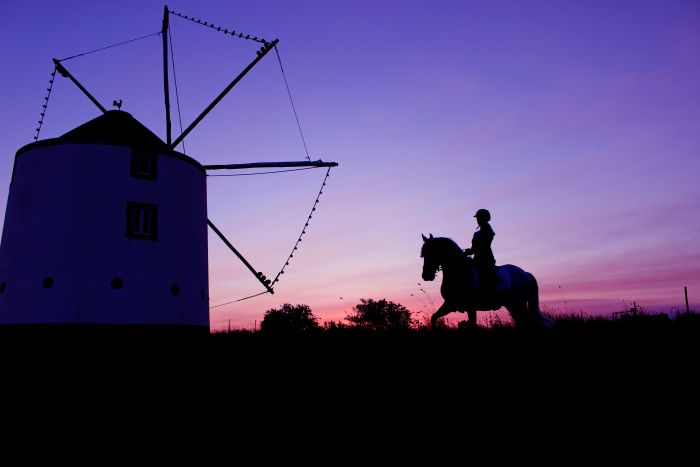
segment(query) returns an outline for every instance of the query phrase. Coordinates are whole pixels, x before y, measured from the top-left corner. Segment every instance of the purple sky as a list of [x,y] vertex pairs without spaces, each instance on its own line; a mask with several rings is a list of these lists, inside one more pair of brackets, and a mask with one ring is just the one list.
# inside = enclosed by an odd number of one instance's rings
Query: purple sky
[[[688,286],[692,308],[700,304],[700,7],[697,1],[349,1],[231,2],[168,1],[170,9],[269,40],[280,38],[279,48],[312,159],[337,161],[312,222],[274,294],[211,309],[211,328],[252,327],[269,308],[304,302],[323,320],[341,320],[361,298],[388,298],[423,314],[441,303],[438,283],[421,282],[420,233],[450,237],[467,248],[476,225],[473,213],[482,206],[492,211],[496,261],[520,266],[538,277],[544,310],[595,314],[619,311],[634,301],[651,311],[684,308],[683,287]],[[28,1],[10,0],[0,3],[0,186],[0,206],[4,212],[14,153],[33,138],[54,58],[62,58],[159,31],[163,2]],[[256,268],[274,278],[294,244],[322,182],[325,168],[285,174],[208,178],[209,216]],[[185,152],[204,164],[302,160],[305,155],[275,55],[270,53],[185,140]],[[63,63],[105,106],[121,97],[124,109],[164,138],[160,37],[154,37]],[[187,126],[253,57],[257,46],[173,17],[171,25],[183,125]],[[260,292],[262,287],[214,235],[209,236],[211,306]],[[40,138],[56,137],[100,113],[68,80],[57,77]],[[177,106],[172,95],[173,125],[178,135]]]

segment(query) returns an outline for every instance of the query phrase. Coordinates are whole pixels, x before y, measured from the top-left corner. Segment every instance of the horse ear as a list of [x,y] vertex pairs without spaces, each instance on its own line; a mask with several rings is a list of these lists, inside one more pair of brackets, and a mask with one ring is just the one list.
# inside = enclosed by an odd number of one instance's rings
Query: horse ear
[[428,239],[422,234],[421,234],[423,241],[427,241]]
[[433,237],[432,232],[430,235],[430,239],[434,238]]

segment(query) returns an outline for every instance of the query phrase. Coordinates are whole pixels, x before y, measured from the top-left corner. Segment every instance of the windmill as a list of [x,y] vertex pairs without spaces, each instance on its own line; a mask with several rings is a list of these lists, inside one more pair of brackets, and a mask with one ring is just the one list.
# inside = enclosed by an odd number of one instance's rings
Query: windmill
[[[296,161],[203,165],[195,159],[175,149],[248,72],[269,53],[276,50],[278,40],[269,41],[217,26],[170,10],[165,5],[161,32],[163,53],[163,83],[165,107],[166,139],[162,140],[128,113],[121,110],[122,99],[113,101],[114,110],[107,110],[68,70],[62,60],[56,58],[35,141],[17,150],[11,180],[0,251],[0,325],[19,325],[90,324],[95,325],[153,325],[209,332],[209,296],[207,227],[211,229],[242,262],[265,289],[263,293],[271,293],[301,240],[300,236],[283,267],[274,279],[270,279],[251,265],[207,216],[206,176],[209,171],[258,168],[327,167],[325,185],[330,169],[338,163],[319,160]],[[260,44],[255,57],[177,137],[172,137],[168,61],[168,39],[170,14],[198,23],[223,33]],[[56,73],[68,79],[100,110],[101,115],[56,138],[42,140],[38,138]]]

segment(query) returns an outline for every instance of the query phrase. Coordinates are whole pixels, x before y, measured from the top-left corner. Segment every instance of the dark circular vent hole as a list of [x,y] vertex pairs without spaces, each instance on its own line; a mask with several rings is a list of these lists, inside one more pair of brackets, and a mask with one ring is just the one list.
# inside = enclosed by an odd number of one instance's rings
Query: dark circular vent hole
[[53,277],[52,277],[48,276],[50,277],[45,277],[42,282],[42,286],[46,289],[52,288],[54,284],[54,280]]
[[0,284],[0,293],[4,293],[6,289],[6,282],[4,281],[3,280]]
[[124,283],[123,279],[119,277],[114,277],[111,281],[111,287],[115,289],[120,289],[123,287]]
[[[200,295],[201,299],[205,299],[205,290],[203,289],[200,290]],[[4,291],[4,281],[2,285]]]
[[177,284],[173,284],[170,289],[173,296],[174,295],[178,295],[180,292],[180,288]]

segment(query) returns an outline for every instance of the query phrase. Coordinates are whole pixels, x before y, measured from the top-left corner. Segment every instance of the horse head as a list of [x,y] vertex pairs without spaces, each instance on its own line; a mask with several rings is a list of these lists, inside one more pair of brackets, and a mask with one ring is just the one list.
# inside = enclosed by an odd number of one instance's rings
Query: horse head
[[434,280],[438,269],[440,265],[438,258],[436,257],[434,237],[431,233],[427,239],[422,233],[422,238],[424,242],[421,251],[421,256],[424,260],[422,275],[423,280],[428,281]]

